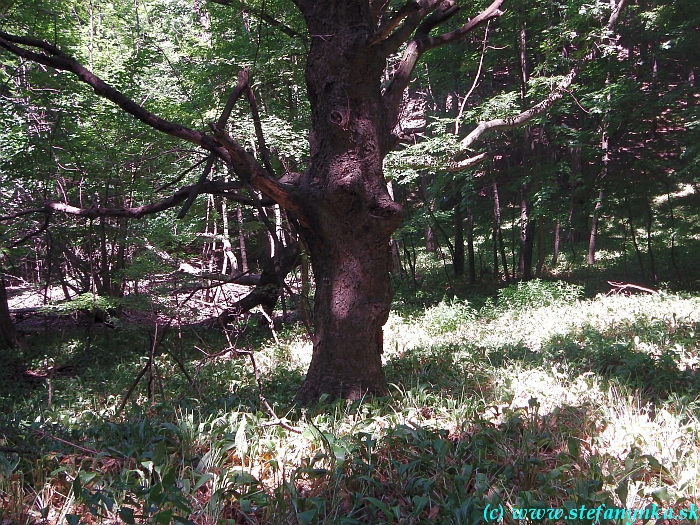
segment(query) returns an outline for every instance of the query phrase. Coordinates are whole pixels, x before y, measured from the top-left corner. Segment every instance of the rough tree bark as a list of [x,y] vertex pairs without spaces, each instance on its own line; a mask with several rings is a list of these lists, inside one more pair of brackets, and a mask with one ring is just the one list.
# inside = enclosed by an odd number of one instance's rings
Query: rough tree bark
[[298,396],[301,401],[310,402],[324,393],[355,400],[366,394],[386,394],[386,384],[382,368],[382,328],[388,317],[391,300],[389,273],[391,266],[389,240],[401,221],[401,207],[389,197],[382,169],[383,151],[387,151],[386,110],[382,100],[380,82],[385,63],[381,53],[367,52],[367,39],[372,33],[371,14],[368,4],[311,2],[303,8],[309,32],[313,36],[306,69],[306,80],[312,111],[312,129],[310,135],[311,160],[300,184],[305,190],[302,200],[303,215],[302,232],[310,253],[316,284],[315,307],[315,338],[312,362]]

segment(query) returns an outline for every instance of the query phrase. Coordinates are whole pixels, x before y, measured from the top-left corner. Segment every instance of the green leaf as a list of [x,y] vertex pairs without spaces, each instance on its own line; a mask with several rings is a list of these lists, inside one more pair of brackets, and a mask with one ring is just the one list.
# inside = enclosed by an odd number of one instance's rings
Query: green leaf
[[314,509],[295,514],[298,521],[301,525],[307,525],[311,524],[314,518],[317,514],[317,509]]
[[389,523],[393,523],[394,519],[393,513],[387,505],[381,501],[375,498],[367,496],[364,499],[372,504],[380,510],[385,516]]
[[119,509],[118,514],[122,520],[128,525],[135,525],[135,520],[134,513],[133,509],[127,507],[123,507]]
[[161,525],[170,525],[171,521],[173,517],[173,510],[165,510],[161,511],[154,515],[155,522]]

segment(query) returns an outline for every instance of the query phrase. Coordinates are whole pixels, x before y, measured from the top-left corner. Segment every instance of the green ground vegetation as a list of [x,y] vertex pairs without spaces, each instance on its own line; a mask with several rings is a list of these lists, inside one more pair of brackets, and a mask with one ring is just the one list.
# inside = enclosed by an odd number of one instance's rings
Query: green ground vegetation
[[[507,524],[513,507],[591,508],[597,505],[685,509],[696,502],[700,485],[700,381],[699,366],[700,298],[664,292],[652,295],[584,297],[583,287],[560,281],[533,281],[501,289],[496,297],[449,298],[406,306],[398,292],[396,306],[385,329],[385,369],[392,393],[389,397],[300,408],[291,402],[309,361],[311,349],[300,326],[286,326],[276,333],[278,345],[267,328],[252,321],[229,333],[193,326],[125,324],[110,328],[55,328],[56,317],[45,317],[46,329],[27,334],[22,348],[1,372],[0,503],[2,519],[22,523],[453,523],[483,523],[485,506],[504,506]],[[273,418],[261,401],[260,389],[279,418]],[[239,351],[252,350],[260,381],[256,381],[249,355]],[[423,267],[426,278],[442,269]]]

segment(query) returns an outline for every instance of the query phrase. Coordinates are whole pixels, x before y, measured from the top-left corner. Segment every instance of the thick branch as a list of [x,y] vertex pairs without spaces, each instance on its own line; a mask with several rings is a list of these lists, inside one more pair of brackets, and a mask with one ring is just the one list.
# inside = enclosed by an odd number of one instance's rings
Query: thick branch
[[[401,61],[383,97],[387,112],[389,127],[393,129],[398,118],[399,110],[403,98],[403,94],[409,83],[416,64],[424,52],[432,48],[450,43],[463,38],[467,33],[488,20],[503,15],[499,8],[505,0],[495,0],[489,7],[467,22],[461,28],[446,34],[434,37],[429,37],[429,31],[434,27],[445,21],[455,14],[458,8],[452,0],[445,0],[439,4],[439,9],[432,8],[434,12],[423,21],[417,28],[415,37],[408,44]],[[398,34],[403,28],[394,33]]]
[[[83,82],[91,86],[98,95],[115,103],[126,112],[153,128],[169,135],[197,144],[214,153],[225,161],[229,161],[227,150],[217,143],[211,136],[188,128],[179,124],[167,121],[151,113],[85,68],[73,58],[67,55],[56,47],[46,42],[31,38],[15,36],[0,31],[0,47],[22,58],[59,70],[72,72]],[[47,54],[37,53],[18,46],[20,45],[38,48]]]
[[288,210],[303,216],[301,209],[292,199],[294,187],[271,178],[263,167],[236,142],[228,136],[224,130],[212,125],[217,140],[227,149],[232,165],[242,180],[272,199]]
[[369,40],[368,45],[372,46],[386,39],[402,20],[411,14],[419,10],[421,6],[414,0],[410,0],[405,4],[392,16],[381,24],[374,35]]
[[[285,185],[277,183],[257,162],[254,157],[221,130],[221,126],[212,125],[217,132],[217,138],[224,141],[223,145],[211,136],[165,120],[149,112],[95,75],[55,46],[40,40],[12,35],[0,31],[0,46],[18,56],[56,69],[73,72],[81,81],[93,87],[97,94],[115,103],[125,111],[153,128],[172,136],[193,142],[214,153],[228,165],[234,169],[241,179],[249,183],[254,187],[286,208],[294,211],[298,208],[292,204]],[[188,196],[182,196],[181,192],[161,203],[148,206],[166,206],[155,211],[141,212],[140,216],[172,207],[172,198],[178,203],[183,201]],[[18,46],[17,44],[42,49],[46,54],[37,53]],[[226,113],[234,100],[232,95],[222,116],[228,118]],[[114,216],[133,216],[124,211]],[[58,210],[79,215],[84,213],[75,211]],[[247,81],[236,87],[247,85]]]

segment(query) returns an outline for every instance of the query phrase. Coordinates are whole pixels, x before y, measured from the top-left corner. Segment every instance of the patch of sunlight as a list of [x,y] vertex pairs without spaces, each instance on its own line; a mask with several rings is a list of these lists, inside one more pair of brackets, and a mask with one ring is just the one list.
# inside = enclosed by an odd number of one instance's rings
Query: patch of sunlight
[[681,319],[691,322],[700,321],[700,298],[687,299],[672,295],[658,294],[660,295],[618,296],[599,296],[595,299],[562,306],[549,306],[520,312],[511,310],[493,319],[482,319],[476,322],[460,326],[456,334],[464,345],[477,340],[481,347],[498,349],[506,345],[522,345],[533,351],[539,351],[543,345],[555,335],[564,334],[587,327],[603,331],[624,322],[633,322],[639,318],[657,319],[673,323]]
[[598,261],[614,261],[623,257],[626,254],[622,251],[614,250],[607,250],[601,249],[597,250],[595,256]]
[[501,405],[502,408],[508,408],[512,410],[527,408],[531,398],[536,399],[540,406],[539,410],[540,414],[548,414],[565,405],[572,406],[578,406],[585,405],[601,397],[601,389],[598,381],[590,372],[579,376],[572,380],[569,375],[553,367],[549,370],[543,369],[515,369],[510,366],[507,372],[507,389],[511,393],[510,401]]
[[608,400],[599,407],[605,427],[591,447],[594,453],[607,453],[623,461],[635,447],[643,455],[651,455],[669,469],[669,473],[676,485],[696,486],[700,478],[700,462],[696,453],[700,428],[700,423],[690,410],[673,413],[670,408],[657,408],[651,403],[643,401],[637,393],[627,395],[618,389],[612,388],[608,394]]
[[[695,194],[696,192],[694,186],[691,184],[682,184],[679,190],[670,194],[671,198],[680,198]],[[667,202],[670,196],[667,194],[657,196],[653,200],[654,204],[658,206]]]
[[405,319],[397,313],[392,311],[386,323],[383,328],[384,332],[384,352],[383,357],[385,361],[390,358],[400,356],[406,351],[414,348],[425,347],[435,343],[436,338],[430,336],[422,324],[410,319]]

